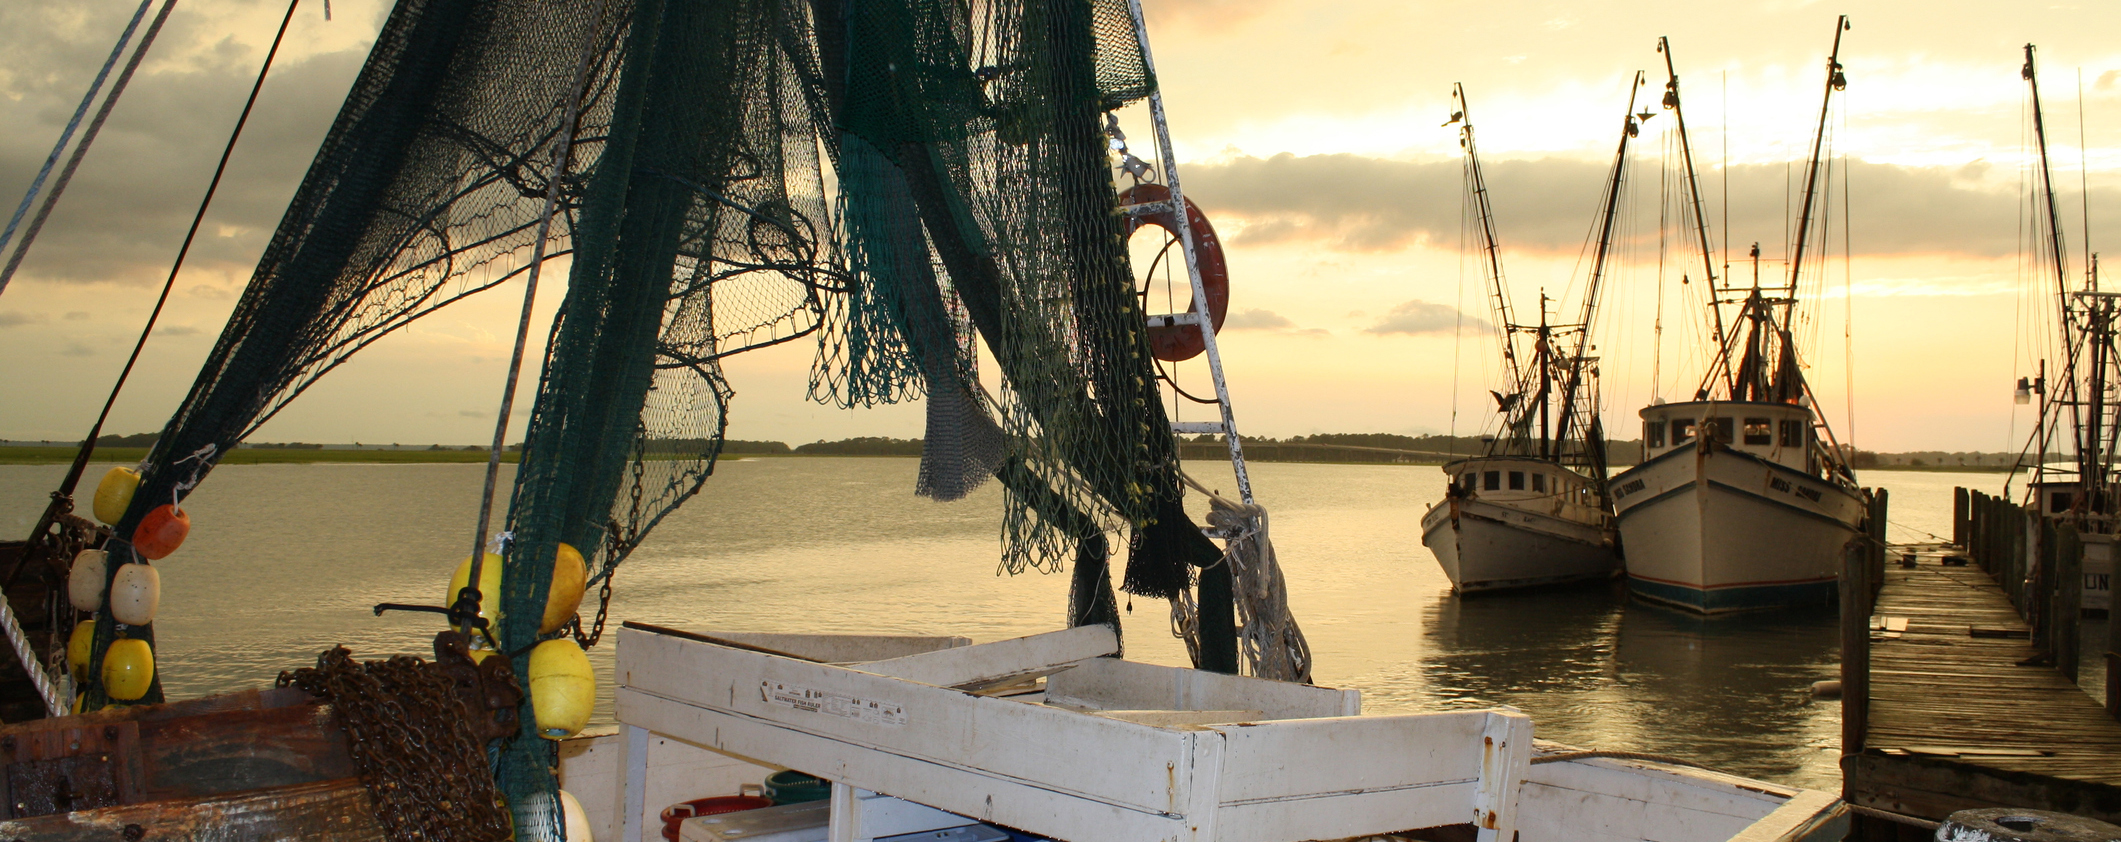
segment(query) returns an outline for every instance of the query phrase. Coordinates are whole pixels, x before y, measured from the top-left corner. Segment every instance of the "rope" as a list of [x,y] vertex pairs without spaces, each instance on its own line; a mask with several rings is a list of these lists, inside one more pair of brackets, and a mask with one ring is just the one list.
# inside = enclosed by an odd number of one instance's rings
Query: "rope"
[[[1181,481],[1208,497],[1212,508],[1206,520],[1225,537],[1225,553],[1216,564],[1228,564],[1232,570],[1239,629],[1239,644],[1253,677],[1304,683],[1311,682],[1311,651],[1289,608],[1286,586],[1269,537],[1267,512],[1263,507],[1225,499],[1181,471]],[[1190,651],[1197,646],[1198,614],[1189,592],[1182,588],[1180,598],[1172,600],[1174,632],[1186,640]]]
[[46,159],[0,237],[0,251],[10,242],[18,227],[88,110],[153,1],[143,0],[126,27]]
[[7,600],[0,597],[0,629],[4,629],[8,641],[45,704],[49,715],[56,717],[67,715],[69,705],[61,688],[55,685],[36,656],[25,633]]
[[4,291],[59,198],[64,191],[119,98],[172,10],[176,0],[166,0],[124,68],[83,137],[40,207],[4,269],[0,269],[0,293]]

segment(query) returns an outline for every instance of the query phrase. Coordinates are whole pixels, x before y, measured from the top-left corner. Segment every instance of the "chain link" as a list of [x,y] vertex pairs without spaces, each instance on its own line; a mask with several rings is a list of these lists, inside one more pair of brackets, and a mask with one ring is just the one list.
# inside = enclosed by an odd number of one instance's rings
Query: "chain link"
[[488,765],[484,741],[474,731],[471,712],[452,680],[433,664],[405,654],[383,661],[355,662],[347,648],[337,647],[320,654],[316,667],[281,672],[276,685],[297,687],[330,703],[343,730],[380,824],[392,840],[432,842],[504,842],[512,837],[510,818]]

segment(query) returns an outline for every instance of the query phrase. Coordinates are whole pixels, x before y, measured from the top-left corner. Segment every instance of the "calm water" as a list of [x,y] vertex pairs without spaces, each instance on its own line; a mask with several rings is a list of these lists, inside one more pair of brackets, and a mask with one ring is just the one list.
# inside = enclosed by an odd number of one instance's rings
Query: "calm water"
[[[1837,635],[1832,610],[1704,620],[1629,601],[1614,589],[1458,599],[1418,538],[1418,517],[1443,490],[1443,474],[1432,467],[1257,464],[1252,474],[1289,582],[1291,606],[1314,648],[1318,683],[1362,689],[1367,713],[1512,705],[1533,715],[1539,737],[1585,746],[1685,756],[1728,772],[1838,790],[1838,704],[1810,701],[1809,683],[1838,675]],[[619,573],[611,616],[692,629],[950,634],[988,640],[1052,630],[1064,621],[1066,575],[997,575],[1000,495],[992,484],[964,502],[940,505],[912,495],[915,459],[783,458],[724,462],[701,496],[665,522]],[[429,615],[372,615],[376,601],[439,603],[468,541],[483,466],[475,465],[222,466],[188,503],[194,528],[185,549],[160,563],[164,593],[158,626],[160,671],[174,699],[261,685],[333,645],[348,645],[360,658],[426,651],[436,625]],[[2000,474],[1872,472],[1865,478],[1891,490],[1894,540],[1949,532],[1952,486],[1995,487]],[[64,466],[0,466],[0,534],[25,534]],[[1163,604],[1136,600],[1123,633],[1130,658],[1183,665]],[[591,655],[606,680],[612,655],[608,642]]]

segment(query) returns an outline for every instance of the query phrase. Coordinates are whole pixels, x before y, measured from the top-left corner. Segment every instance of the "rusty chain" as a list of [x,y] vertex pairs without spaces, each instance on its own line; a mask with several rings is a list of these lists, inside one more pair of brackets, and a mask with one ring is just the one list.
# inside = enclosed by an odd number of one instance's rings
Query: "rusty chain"
[[382,661],[356,662],[344,646],[321,653],[316,667],[281,672],[276,685],[297,687],[330,703],[343,730],[378,820],[391,839],[403,842],[504,842],[512,837],[511,818],[496,785],[470,701],[442,667],[405,654]]

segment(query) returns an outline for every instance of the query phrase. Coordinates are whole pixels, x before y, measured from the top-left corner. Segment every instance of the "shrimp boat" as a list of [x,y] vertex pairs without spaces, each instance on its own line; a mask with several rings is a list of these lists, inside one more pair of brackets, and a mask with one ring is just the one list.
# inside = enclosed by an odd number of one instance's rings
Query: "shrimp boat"
[[[1454,88],[1467,187],[1483,237],[1483,268],[1502,345],[1506,394],[1496,391],[1501,431],[1489,437],[1486,455],[1446,463],[1446,498],[1428,508],[1421,520],[1422,539],[1459,593],[1505,590],[1611,578],[1621,570],[1616,533],[1608,510],[1605,441],[1598,413],[1597,358],[1587,354],[1626,169],[1628,145],[1646,116],[1634,114],[1634,96],[1641,84],[1639,73],[1632,88],[1618,149],[1601,204],[1597,247],[1577,323],[1550,324],[1546,296],[1542,293],[1537,324],[1517,323],[1501,266],[1492,213],[1462,86]],[[1531,337],[1530,365],[1519,364],[1518,336]]]
[[1640,597],[1706,615],[1832,601],[1845,544],[1856,535],[1869,503],[1825,421],[1803,372],[1792,328],[1813,231],[1822,164],[1821,147],[1831,95],[1846,84],[1837,57],[1846,17],[1838,21],[1819,127],[1813,143],[1789,273],[1782,283],[1762,285],[1757,244],[1752,248],[1753,283],[1747,288],[1717,278],[1680,106],[1678,79],[1667,42],[1659,41],[1669,69],[1665,105],[1673,111],[1683,153],[1688,210],[1698,236],[1713,322],[1712,361],[1692,401],[1655,403],[1642,410],[1644,461],[1613,477],[1612,495],[1626,552],[1630,590]]
[[[46,719],[0,725],[5,839],[645,839],[670,804],[726,794],[768,773],[800,769],[830,783],[829,801],[683,820],[663,824],[665,839],[997,839],[995,825],[1055,840],[1301,840],[1407,832],[1418,838],[1828,841],[1847,829],[1839,798],[1675,765],[1536,744],[1528,717],[1508,709],[1365,718],[1357,691],[1315,687],[1256,504],[1216,498],[1207,531],[1184,512],[1171,424],[1148,363],[1158,328],[1214,352],[1210,230],[1179,188],[1139,5],[1111,0],[897,3],[441,0],[398,4],[204,369],[138,472],[105,475],[90,543],[65,578],[77,633],[53,677],[37,655],[19,654],[29,672],[59,681]],[[547,345],[501,535],[491,543],[483,510],[447,605],[377,604],[386,620],[446,619],[431,661],[404,655],[364,664],[340,647],[264,689],[171,703],[152,675],[153,601],[114,586],[182,548],[182,507],[227,450],[354,351],[466,294],[522,277],[521,363],[541,266],[566,253],[568,285]],[[711,476],[731,397],[717,361],[733,352],[820,336],[819,396],[851,405],[926,394],[930,423],[916,492],[947,500],[991,476],[1009,493],[1004,565],[1073,565],[1066,629],[1013,640],[715,632],[626,624],[614,627],[617,734],[584,735],[592,682],[581,649],[602,642],[617,565]],[[1107,532],[1130,532],[1124,590],[1170,602],[1193,668],[1123,661]],[[1126,261],[1124,216],[1175,232],[1196,298],[1188,314],[1145,315]],[[1108,151],[1125,147],[1111,110],[1149,101],[1160,165],[1120,156],[1136,188],[1117,191]],[[481,508],[493,505],[517,371],[502,394]],[[977,386],[982,351],[1009,387],[998,400]],[[1228,400],[1218,423],[1244,481]]]
[[[2084,552],[2081,611],[2110,611],[2114,547],[2121,490],[2117,488],[2111,431],[2121,428],[2121,405],[2110,398],[2112,384],[2121,380],[2121,350],[2115,343],[2116,292],[2100,290],[2097,254],[2085,254],[2086,268],[2081,284],[2071,289],[2068,260],[2048,160],[2043,113],[2039,96],[2034,46],[2028,43],[2021,75],[2028,83],[2038,153],[2040,197],[2032,225],[2040,245],[2034,264],[2052,276],[2057,298],[2056,320],[2042,329],[2053,331],[2059,325],[2058,382],[2049,383],[2046,359],[2041,361],[2039,375],[2020,379],[2014,399],[2024,405],[2038,394],[2040,416],[2024,452],[2038,454],[2029,465],[2014,465],[2011,476],[2024,469],[2030,474],[2025,487],[2025,504],[2042,515],[2073,524],[2079,531]],[[2047,456],[2066,437],[2075,457],[2070,465],[2049,464]]]

